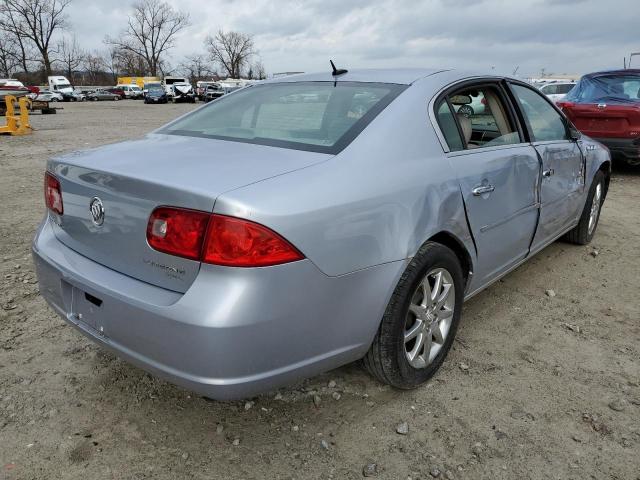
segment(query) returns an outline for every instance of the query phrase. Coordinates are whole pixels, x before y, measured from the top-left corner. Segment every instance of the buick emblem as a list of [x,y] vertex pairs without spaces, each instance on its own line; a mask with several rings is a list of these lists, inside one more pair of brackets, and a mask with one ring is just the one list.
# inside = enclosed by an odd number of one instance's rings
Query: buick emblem
[[97,226],[101,226],[104,221],[105,212],[103,204],[100,198],[94,197],[91,201],[89,207],[93,223]]

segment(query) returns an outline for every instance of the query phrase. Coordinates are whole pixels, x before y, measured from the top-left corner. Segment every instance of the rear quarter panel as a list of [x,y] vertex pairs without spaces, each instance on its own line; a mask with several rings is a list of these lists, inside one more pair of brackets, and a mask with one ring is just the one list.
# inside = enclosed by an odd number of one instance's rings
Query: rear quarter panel
[[[585,135],[583,135],[579,141],[579,145],[585,156],[585,185],[584,198],[585,202],[591,184],[596,173],[601,169],[609,175],[611,174],[611,156],[609,150],[600,143]],[[594,148],[588,148],[591,144]]]
[[428,76],[408,88],[393,102],[341,153],[326,162],[225,193],[218,198],[214,207],[215,212],[242,217],[267,225],[288,239],[327,275],[338,276],[369,267],[412,257],[424,241],[440,231],[448,231],[461,241],[473,258],[475,253],[467,227],[459,186],[430,123],[427,110],[429,101],[438,87],[438,80]]

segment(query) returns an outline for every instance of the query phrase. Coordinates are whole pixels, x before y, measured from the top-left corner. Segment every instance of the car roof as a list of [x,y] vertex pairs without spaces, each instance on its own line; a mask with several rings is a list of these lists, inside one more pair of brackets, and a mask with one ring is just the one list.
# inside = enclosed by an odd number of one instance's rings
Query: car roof
[[277,78],[269,80],[263,83],[284,83],[291,82],[322,81],[361,82],[384,83],[391,83],[409,85],[418,80],[435,74],[441,72],[447,71],[449,69],[404,68],[406,69],[361,69],[349,70],[347,73],[334,77],[329,67],[325,72],[296,74]]
[[636,75],[640,74],[640,69],[616,69],[614,70],[600,71],[587,74],[584,75],[584,77],[588,77],[590,78],[603,75],[620,74],[620,75],[625,74],[636,74]]

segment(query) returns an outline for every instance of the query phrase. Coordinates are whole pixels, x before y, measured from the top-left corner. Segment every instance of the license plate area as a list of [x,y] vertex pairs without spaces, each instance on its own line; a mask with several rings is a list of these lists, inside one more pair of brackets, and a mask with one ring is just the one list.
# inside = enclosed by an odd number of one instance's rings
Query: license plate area
[[624,119],[606,118],[591,118],[589,124],[589,128],[594,130],[607,131],[605,132],[613,131],[617,131],[624,128]]
[[102,314],[103,306],[103,300],[100,298],[73,286],[71,293],[71,318],[74,322],[78,322],[93,329],[98,330],[98,321]]

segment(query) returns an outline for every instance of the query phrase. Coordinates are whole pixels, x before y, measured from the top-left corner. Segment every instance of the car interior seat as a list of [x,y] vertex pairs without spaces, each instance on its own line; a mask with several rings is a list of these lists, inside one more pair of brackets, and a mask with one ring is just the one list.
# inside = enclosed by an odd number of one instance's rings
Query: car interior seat
[[472,144],[468,142],[471,140],[472,132],[472,124],[470,118],[461,113],[457,113],[457,117],[463,133],[466,144],[469,149],[478,148],[478,145]]

